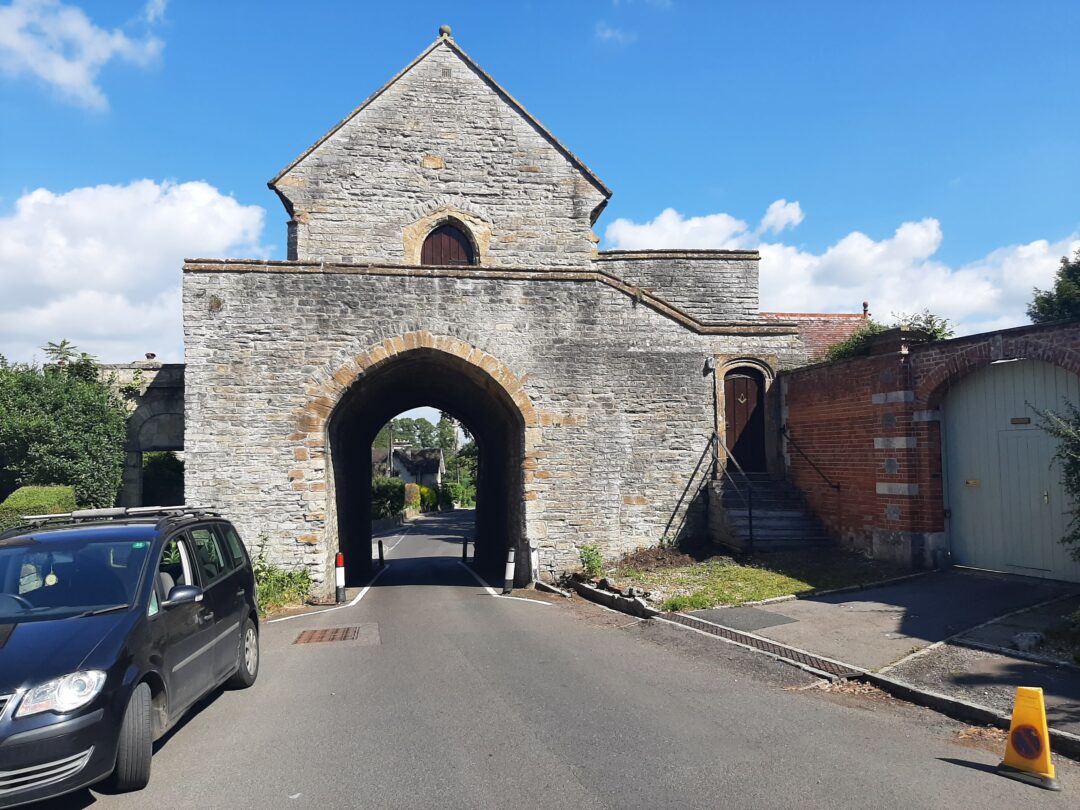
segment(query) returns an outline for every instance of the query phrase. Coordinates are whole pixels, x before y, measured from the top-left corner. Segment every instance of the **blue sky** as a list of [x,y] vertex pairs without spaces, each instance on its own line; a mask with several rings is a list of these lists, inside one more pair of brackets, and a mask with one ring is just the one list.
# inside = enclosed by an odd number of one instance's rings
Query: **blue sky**
[[728,2],[652,1],[338,3],[18,0],[0,4],[0,354],[28,360],[45,341],[67,337],[108,361],[130,360],[149,350],[180,360],[178,270],[184,255],[283,256],[286,216],[265,182],[430,43],[442,22],[453,26],[456,41],[592,168],[615,193],[596,229],[604,247],[759,247],[762,251],[762,308],[785,311],[857,311],[865,298],[879,317],[928,306],[970,331],[1020,323],[1032,286],[1048,284],[1061,255],[1080,246],[1080,58],[1076,44],[1080,2]]

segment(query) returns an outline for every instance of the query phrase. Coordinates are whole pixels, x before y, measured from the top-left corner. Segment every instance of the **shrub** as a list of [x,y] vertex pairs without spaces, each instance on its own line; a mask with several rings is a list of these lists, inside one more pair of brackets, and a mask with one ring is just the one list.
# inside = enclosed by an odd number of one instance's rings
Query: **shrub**
[[65,365],[42,368],[26,365],[10,365],[0,359],[0,498],[21,486],[66,484],[73,487],[79,506],[100,508],[113,506],[121,483],[126,435],[126,411],[118,394],[97,378],[99,370],[89,357]]
[[439,505],[441,509],[448,510],[452,508],[457,499],[454,496],[454,491],[450,483],[444,481],[439,488],[438,495]]
[[869,319],[865,324],[848,337],[830,346],[825,354],[825,359],[829,361],[841,360],[868,354],[870,349],[870,341],[873,336],[886,330],[885,326]]
[[405,489],[404,483],[398,478],[377,476],[372,479],[372,490],[371,494],[372,514],[373,519],[389,518],[398,515],[404,507]]
[[252,564],[256,583],[256,595],[260,614],[265,615],[287,606],[303,604],[308,597],[311,585],[310,573],[307,568],[286,569],[269,563],[261,554]]
[[438,495],[434,489],[425,485],[419,485],[419,495],[420,507],[422,511],[432,511],[436,509],[438,505]]
[[420,487],[414,483],[408,483],[404,485],[404,503],[406,509],[418,510],[420,507]]
[[16,526],[23,515],[60,513],[74,511],[77,507],[73,488],[69,486],[26,486],[15,490],[0,505],[0,531]]
[[602,573],[603,567],[603,558],[599,546],[595,544],[585,544],[580,547],[579,552],[579,556],[584,573],[589,577],[598,577]]
[[[1074,404],[1066,400],[1061,411],[1047,410],[1042,412],[1035,409],[1040,418],[1039,427],[1059,442],[1053,460],[1060,465],[1062,477],[1062,485],[1074,503],[1080,503],[1080,409]],[[1071,547],[1071,553],[1075,559],[1080,560],[1080,509],[1069,510],[1071,517],[1061,542]]]

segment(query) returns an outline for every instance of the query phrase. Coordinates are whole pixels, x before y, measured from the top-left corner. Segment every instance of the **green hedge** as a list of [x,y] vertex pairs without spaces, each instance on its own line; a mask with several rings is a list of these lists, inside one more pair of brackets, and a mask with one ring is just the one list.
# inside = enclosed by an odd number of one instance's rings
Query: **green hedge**
[[404,483],[401,479],[382,476],[375,476],[372,481],[371,507],[372,519],[378,519],[394,517],[403,510],[405,498]]
[[11,493],[0,505],[0,532],[18,525],[23,515],[60,513],[74,511],[77,507],[73,488],[69,486],[24,486]]

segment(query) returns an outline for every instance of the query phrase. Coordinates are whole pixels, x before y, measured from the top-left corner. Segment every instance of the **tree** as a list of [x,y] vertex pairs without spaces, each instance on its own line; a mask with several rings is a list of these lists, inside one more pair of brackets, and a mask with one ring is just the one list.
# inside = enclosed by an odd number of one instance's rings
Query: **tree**
[[457,423],[452,417],[443,412],[437,426],[437,445],[443,452],[445,458],[450,458],[457,450]]
[[126,431],[126,413],[120,398],[108,385],[98,379],[98,369],[91,359],[78,358],[75,363],[43,367],[19,364],[12,365],[0,359],[0,498],[20,486],[57,484],[73,486],[80,507],[112,507],[119,490],[123,468]]
[[1072,259],[1062,256],[1060,267],[1056,272],[1052,288],[1047,290],[1033,289],[1033,301],[1027,306],[1027,314],[1033,323],[1043,323],[1051,321],[1080,318],[1080,249],[1077,249]]
[[[1065,401],[1062,413],[1051,410],[1036,411],[1041,418],[1039,427],[1060,442],[1053,459],[1060,464],[1062,472],[1062,485],[1075,504],[1080,502],[1080,411],[1073,403]],[[1072,546],[1072,555],[1080,561],[1080,510],[1075,509],[1070,512],[1071,516],[1066,535],[1061,539],[1061,543]]]
[[71,360],[78,356],[78,348],[67,339],[63,339],[58,342],[49,342],[42,348],[49,360],[58,365],[65,365]]

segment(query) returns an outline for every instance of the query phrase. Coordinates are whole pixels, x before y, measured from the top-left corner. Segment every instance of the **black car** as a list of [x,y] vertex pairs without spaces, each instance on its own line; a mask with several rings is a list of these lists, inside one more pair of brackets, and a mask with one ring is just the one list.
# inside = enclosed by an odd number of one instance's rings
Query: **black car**
[[65,793],[107,779],[117,791],[141,789],[149,780],[153,741],[165,734],[196,701],[225,682],[244,688],[255,682],[259,664],[259,630],[253,568],[234,526],[214,513],[197,507],[94,510],[29,519],[25,526],[0,534],[0,807],[8,807]]

